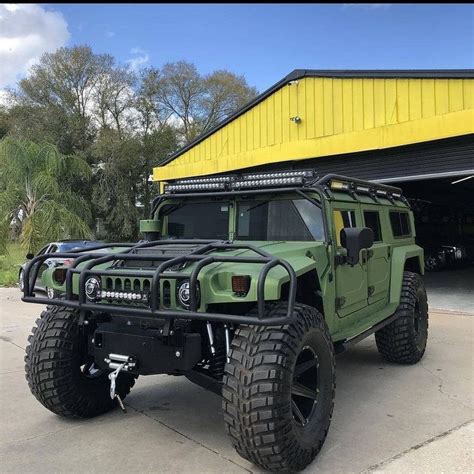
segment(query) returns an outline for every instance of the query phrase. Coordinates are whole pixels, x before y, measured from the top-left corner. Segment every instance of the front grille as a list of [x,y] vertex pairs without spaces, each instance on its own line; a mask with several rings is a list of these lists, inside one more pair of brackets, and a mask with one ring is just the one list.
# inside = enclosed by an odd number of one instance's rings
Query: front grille
[[[103,303],[111,303],[149,305],[151,296],[151,279],[145,279],[121,277],[107,277],[102,279],[102,284],[98,290],[94,298],[88,298]],[[175,286],[170,280],[162,279],[156,296],[161,306],[169,309],[175,294]]]
[[150,299],[151,280],[147,279],[130,278],[122,277],[106,277],[97,295],[99,300],[110,302],[148,304]]

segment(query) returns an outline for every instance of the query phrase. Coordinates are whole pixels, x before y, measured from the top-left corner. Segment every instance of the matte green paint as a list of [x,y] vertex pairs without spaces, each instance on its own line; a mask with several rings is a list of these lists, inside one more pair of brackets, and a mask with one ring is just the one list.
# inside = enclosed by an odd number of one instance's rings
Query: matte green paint
[[[316,274],[318,290],[314,296],[321,299],[325,318],[334,341],[348,339],[356,336],[392,314],[398,306],[405,263],[408,258],[416,257],[423,274],[423,250],[415,244],[414,222],[412,213],[407,206],[397,201],[396,204],[380,197],[375,203],[371,198],[362,196],[356,199],[347,194],[335,192],[331,198],[324,198],[322,204],[325,211],[329,233],[325,241],[297,242],[248,242],[290,263],[298,277],[312,271]],[[262,264],[216,263],[203,268],[199,277],[201,300],[200,311],[205,311],[208,305],[218,303],[234,303],[255,302],[258,277]],[[364,210],[379,212],[382,240],[372,246],[373,255],[367,261],[352,268],[348,264],[335,265],[335,255],[345,255],[345,249],[336,247],[336,238],[333,217],[333,209],[353,209],[356,214],[356,226],[364,227]],[[284,268],[278,267],[270,270],[265,287],[265,300],[279,300],[282,286],[290,279]],[[408,238],[395,238],[392,234],[389,217],[389,210],[409,212],[413,235]],[[246,296],[238,296],[232,292],[231,281],[232,275],[249,275],[251,279],[250,290]],[[140,227],[143,232],[160,232],[166,236],[166,218],[163,223],[159,219],[142,221]],[[64,291],[64,286],[56,283],[52,277],[53,269],[43,272],[43,285]],[[161,284],[170,281],[171,295],[170,309],[180,308],[176,298],[175,280],[163,278]],[[235,213],[229,212],[229,239],[233,238],[235,227]],[[246,250],[226,251],[226,255],[255,256],[253,252]],[[73,293],[78,294],[78,275],[73,277]],[[336,297],[342,297],[347,300],[341,307],[336,308]],[[190,273],[194,266],[190,265],[184,272]],[[109,268],[109,263],[96,268]],[[118,251],[127,251],[122,248]]]

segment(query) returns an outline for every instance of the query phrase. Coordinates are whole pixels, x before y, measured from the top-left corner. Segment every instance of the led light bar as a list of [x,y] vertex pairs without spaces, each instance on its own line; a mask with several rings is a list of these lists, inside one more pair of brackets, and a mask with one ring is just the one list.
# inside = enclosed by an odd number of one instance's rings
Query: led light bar
[[294,177],[311,178],[315,176],[314,171],[310,170],[294,170],[296,171],[291,170],[291,171],[276,172],[254,173],[249,174],[245,174],[238,180],[253,180],[270,179],[287,178]]
[[315,178],[315,172],[312,170],[290,170],[291,171],[255,173],[244,174],[240,176],[234,175],[218,176],[214,176],[206,178],[198,178],[182,179],[178,180],[174,183],[165,185],[165,193],[176,193],[180,192],[184,193],[196,191],[226,191],[241,189],[290,186],[300,186],[305,184],[306,180]]
[[210,183],[182,184],[169,184],[165,185],[165,193],[181,192],[204,191],[208,190],[209,191],[219,191],[227,189],[224,182],[208,182]]
[[200,184],[215,183],[228,182],[230,181],[235,177],[231,175],[227,175],[225,176],[219,176],[204,178],[198,178],[184,179],[178,180],[177,179],[176,184]]
[[117,300],[135,302],[148,302],[148,295],[144,293],[140,292],[134,292],[114,291],[102,290],[98,293],[102,299],[113,300]]
[[273,178],[249,180],[242,180],[231,182],[230,185],[232,189],[252,188],[269,187],[277,187],[295,185],[302,185],[304,181],[303,177],[296,177],[278,178]]

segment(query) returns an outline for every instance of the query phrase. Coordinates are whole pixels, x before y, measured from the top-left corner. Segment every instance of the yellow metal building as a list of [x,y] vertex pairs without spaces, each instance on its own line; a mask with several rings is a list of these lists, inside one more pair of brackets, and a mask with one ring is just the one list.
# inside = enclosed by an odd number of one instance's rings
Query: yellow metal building
[[[207,175],[257,167],[310,167],[330,171],[338,171],[380,181],[405,181],[420,176],[463,176],[474,172],[473,148],[474,120],[474,70],[388,71],[330,71],[296,70],[217,127],[194,141],[171,157],[160,167],[154,169],[154,181],[163,181],[186,177]],[[401,158],[407,154],[407,148],[416,144],[408,164],[412,165],[419,149],[423,157],[430,150],[428,160],[419,158],[418,167],[406,166]]]

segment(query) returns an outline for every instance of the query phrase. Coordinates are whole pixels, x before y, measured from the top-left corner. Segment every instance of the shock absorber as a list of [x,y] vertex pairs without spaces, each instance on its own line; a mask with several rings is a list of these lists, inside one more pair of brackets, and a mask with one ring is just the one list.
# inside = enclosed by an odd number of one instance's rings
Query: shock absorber
[[230,363],[230,359],[229,355],[230,349],[230,333],[229,328],[227,324],[224,324],[225,337],[226,349],[226,353],[227,363]]
[[215,355],[216,352],[214,344],[214,338],[212,326],[210,322],[206,322],[208,323],[206,324],[209,342],[210,350],[212,355]]

